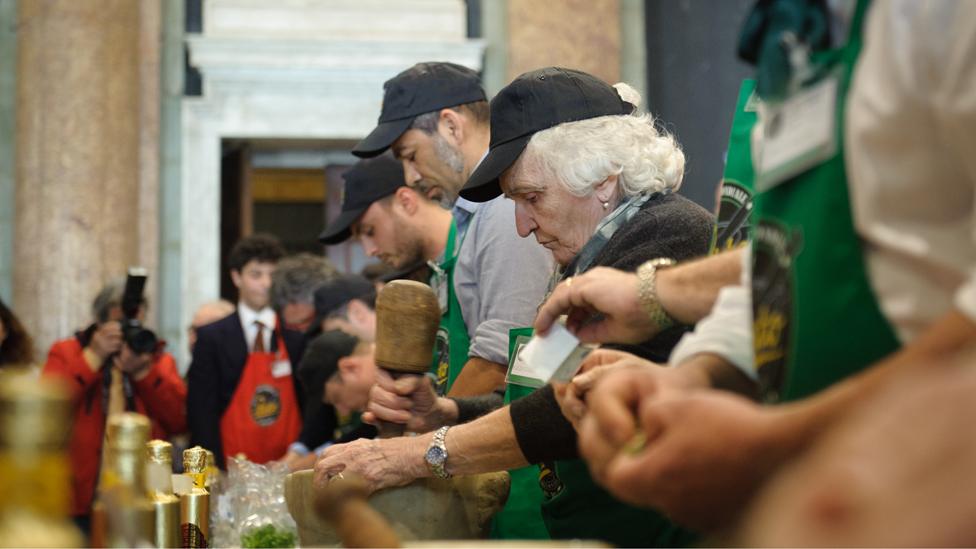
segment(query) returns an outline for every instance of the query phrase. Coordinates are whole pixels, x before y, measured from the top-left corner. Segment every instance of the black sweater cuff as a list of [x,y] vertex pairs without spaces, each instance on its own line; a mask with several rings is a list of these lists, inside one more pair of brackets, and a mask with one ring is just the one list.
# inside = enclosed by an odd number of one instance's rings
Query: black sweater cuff
[[504,390],[502,389],[488,394],[461,398],[452,398],[458,408],[458,413],[457,424],[465,423],[475,419],[501,407],[504,402]]
[[551,385],[547,385],[522,398],[511,403],[511,415],[517,440],[523,454],[530,463],[538,463],[578,458],[577,434],[572,425],[562,414]]

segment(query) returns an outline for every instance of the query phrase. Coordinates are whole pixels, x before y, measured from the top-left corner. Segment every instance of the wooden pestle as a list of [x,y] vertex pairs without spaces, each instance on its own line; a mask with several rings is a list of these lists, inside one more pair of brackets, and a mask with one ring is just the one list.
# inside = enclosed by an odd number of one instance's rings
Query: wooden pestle
[[331,522],[344,547],[353,548],[384,547],[401,547],[400,541],[387,520],[367,503],[368,491],[364,480],[356,474],[337,476],[330,480],[326,486],[316,492],[315,505],[318,512]]
[[[433,358],[433,351],[441,315],[440,305],[432,289],[426,284],[408,280],[393,280],[379,292],[376,302],[376,328],[375,361],[378,366],[388,371],[395,378],[404,375],[425,375],[430,369]],[[403,435],[404,425],[385,423],[378,426],[379,438],[389,438]]]

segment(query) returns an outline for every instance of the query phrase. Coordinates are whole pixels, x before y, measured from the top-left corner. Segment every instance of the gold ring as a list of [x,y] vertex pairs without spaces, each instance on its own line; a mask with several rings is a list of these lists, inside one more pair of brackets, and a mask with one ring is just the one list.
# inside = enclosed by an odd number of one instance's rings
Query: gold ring
[[568,277],[565,282],[567,288],[568,288],[572,285],[573,279],[575,277],[570,276],[572,277]]

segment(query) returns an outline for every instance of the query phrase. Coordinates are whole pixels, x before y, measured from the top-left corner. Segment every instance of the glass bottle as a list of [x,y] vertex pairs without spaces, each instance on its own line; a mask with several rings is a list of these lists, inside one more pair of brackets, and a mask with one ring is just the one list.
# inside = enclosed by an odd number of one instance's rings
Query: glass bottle
[[204,548],[209,546],[209,493],[206,489],[206,450],[201,447],[197,446],[183,451],[184,473],[193,479],[193,488],[188,492],[180,496],[182,543],[183,548]]
[[147,466],[146,470],[148,494],[154,508],[154,541],[156,546],[160,548],[170,548],[183,546],[180,523],[180,499],[174,495],[172,486],[173,450],[172,444],[162,440],[152,440],[146,444]]
[[58,383],[22,373],[0,374],[0,547],[83,547],[84,537],[69,517],[71,492],[69,464],[66,453],[70,432],[71,403],[67,394]]

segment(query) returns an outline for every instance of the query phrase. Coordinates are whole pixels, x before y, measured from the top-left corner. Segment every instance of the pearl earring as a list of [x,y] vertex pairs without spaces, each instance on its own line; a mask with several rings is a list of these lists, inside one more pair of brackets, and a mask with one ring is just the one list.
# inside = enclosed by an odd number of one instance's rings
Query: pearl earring
[[603,204],[602,204],[604,209],[608,209],[609,207],[609,202],[603,202]]

